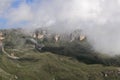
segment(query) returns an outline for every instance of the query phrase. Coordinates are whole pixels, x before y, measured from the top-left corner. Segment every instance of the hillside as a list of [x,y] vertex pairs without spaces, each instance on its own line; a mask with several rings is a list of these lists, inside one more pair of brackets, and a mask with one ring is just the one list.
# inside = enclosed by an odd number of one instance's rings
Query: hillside
[[2,55],[0,56],[0,60],[1,66],[0,64],[1,71],[0,78],[3,80],[119,80],[120,78],[120,72],[117,67],[108,67],[97,64],[92,65],[88,65],[82,62],[76,60],[76,59],[69,57],[62,56],[54,54],[48,52],[42,53],[31,51],[27,52],[22,56],[22,59],[18,60],[13,60],[8,58],[4,55]]
[[[0,80],[120,80],[120,60],[119,56],[115,57],[110,57],[105,55],[101,55],[93,50],[92,49],[92,48],[87,41],[87,40],[80,42],[76,41],[70,42],[62,41],[58,41],[56,44],[54,41],[50,40],[46,40],[42,41],[38,39],[34,39],[31,40],[32,37],[24,34],[19,30],[4,30],[2,31],[3,33],[5,38],[3,42],[4,44],[5,51],[6,51],[8,55],[1,51],[0,58]],[[32,43],[29,41],[33,41],[35,40],[39,43],[37,44],[44,44],[44,47],[40,50],[39,50],[34,46],[37,45]],[[13,59],[7,55],[19,57],[18,59]]]

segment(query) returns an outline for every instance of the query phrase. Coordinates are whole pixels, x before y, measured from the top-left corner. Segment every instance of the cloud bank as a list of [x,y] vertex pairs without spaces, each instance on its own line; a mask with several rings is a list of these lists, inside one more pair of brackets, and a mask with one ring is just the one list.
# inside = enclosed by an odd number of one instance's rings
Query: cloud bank
[[[41,27],[49,27],[54,30],[58,32],[66,32],[71,31],[77,29],[82,29],[88,38],[89,42],[93,45],[94,49],[97,51],[111,55],[119,55],[120,53],[120,26],[119,28],[120,22],[120,0],[30,0],[30,3],[26,2],[26,0],[22,0],[18,7],[9,7],[9,5],[13,2],[10,0],[0,0],[1,3],[0,4],[2,5],[0,9],[0,15],[3,16],[1,13],[2,13],[6,14],[4,16],[8,21],[7,25],[12,26],[21,26],[32,30]],[[7,10],[7,13],[4,11]],[[6,6],[3,5],[8,5]]]

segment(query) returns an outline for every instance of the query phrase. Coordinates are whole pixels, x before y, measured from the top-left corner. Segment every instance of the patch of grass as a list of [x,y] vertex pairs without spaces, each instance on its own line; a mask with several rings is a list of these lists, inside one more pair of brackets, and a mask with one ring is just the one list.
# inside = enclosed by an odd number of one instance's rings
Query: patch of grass
[[[31,57],[33,59],[40,59],[36,61],[26,60],[23,61],[19,60],[12,60],[8,58],[4,55],[3,54],[0,58],[0,60],[1,66],[0,64],[1,69],[2,69],[11,75],[16,75],[18,79],[16,80],[109,80],[114,80],[114,79],[118,80],[120,79],[119,75],[110,75],[106,77],[104,75],[102,72],[109,71],[115,71],[118,69],[115,67],[105,67],[101,65],[88,65],[79,61],[78,62],[75,58],[62,56],[63,55],[58,55],[47,52],[43,53],[37,53],[33,51],[28,51],[30,52],[20,57],[28,58]],[[6,79],[1,79],[4,80],[8,80]]]

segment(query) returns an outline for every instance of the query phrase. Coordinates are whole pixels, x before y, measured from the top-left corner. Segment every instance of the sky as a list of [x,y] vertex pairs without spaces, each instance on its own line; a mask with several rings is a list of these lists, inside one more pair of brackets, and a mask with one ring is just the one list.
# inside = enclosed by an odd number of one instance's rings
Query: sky
[[[54,26],[58,25],[66,29],[65,25],[66,26],[70,26],[69,29],[73,29],[73,28],[73,24],[74,25],[78,26],[74,28],[79,28],[79,26],[77,25],[80,25],[77,23],[87,23],[98,24],[102,25],[110,21],[113,22],[112,19],[115,21],[118,21],[120,16],[119,14],[120,12],[119,7],[120,9],[120,0],[82,0],[0,0],[0,28],[9,28],[25,27],[30,27],[35,28],[45,26]],[[111,20],[109,19],[112,18]],[[71,22],[72,24],[70,24]]]
[[[28,13],[30,9],[28,8],[31,7],[34,2],[35,1],[37,1],[37,0],[4,0],[0,0],[0,29],[9,28],[17,28],[27,24],[28,21],[29,23],[28,17],[29,17],[29,13]],[[40,2],[40,0],[38,0],[38,1]],[[27,17],[28,19],[26,19]]]
[[120,54],[120,0],[0,0],[0,29],[7,28],[17,28],[21,27],[25,29],[26,30],[34,30],[41,27],[48,27],[54,31],[59,32],[66,32],[66,33],[76,29],[81,29],[87,37],[89,41],[93,46],[95,50],[101,52],[112,55],[116,55]]
[[[100,9],[100,5],[103,0],[90,0],[92,1],[86,0],[0,0],[0,28],[15,28],[28,26],[32,26],[32,28],[36,27],[47,26],[56,25],[56,23],[59,24],[64,24],[65,22],[69,24],[68,19],[72,21],[73,18],[75,22],[77,22],[76,20],[80,19],[83,21],[85,21],[86,18],[89,21],[93,19],[98,17],[101,10]],[[64,29],[66,25],[60,25],[63,26]],[[62,18],[64,19],[61,19]],[[99,20],[100,22],[100,19]],[[101,21],[102,23],[102,20]]]

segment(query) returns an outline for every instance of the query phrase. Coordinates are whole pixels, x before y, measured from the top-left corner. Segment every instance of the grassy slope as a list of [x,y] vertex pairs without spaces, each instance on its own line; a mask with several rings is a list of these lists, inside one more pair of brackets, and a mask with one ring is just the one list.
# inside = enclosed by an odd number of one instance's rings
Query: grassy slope
[[[9,32],[9,30],[6,36],[5,36],[6,38],[4,42],[5,44],[5,48],[8,49],[10,48],[10,50],[6,50],[10,53],[12,52],[19,53],[16,55],[22,57],[22,59],[20,60],[12,60],[8,58],[3,54],[4,55],[0,55],[0,80],[120,80],[120,73],[119,75],[117,71],[118,71],[116,67],[106,67],[99,64],[99,65],[96,63],[100,63],[101,61],[101,59],[97,58],[96,55],[91,52],[90,51],[88,47],[84,46],[85,48],[82,47],[73,43],[72,44],[60,43],[56,44],[52,44],[47,42],[46,45],[51,45],[44,51],[49,51],[47,52],[41,53],[34,50],[30,50],[24,51],[22,51],[29,48],[27,47],[25,47],[24,42],[25,40],[23,39],[21,34],[16,34],[16,32],[14,31]],[[120,63],[118,58],[118,63],[116,63],[116,60],[112,59],[109,60],[103,59],[103,62],[106,64],[114,63],[116,64]],[[61,50],[56,49],[56,46],[60,47],[61,46],[62,46],[65,45],[65,47],[63,50],[59,49]],[[91,65],[88,65],[82,62],[91,63],[95,63],[95,65],[89,64]],[[16,48],[18,50],[17,52],[13,51],[12,50],[11,52],[12,48]],[[104,75],[106,75],[103,73],[107,73],[110,74],[105,77]],[[51,46],[55,46],[55,48],[51,48]],[[67,56],[72,56],[70,57],[64,57],[66,56]],[[60,55],[56,55],[58,54],[62,54]],[[62,55],[66,55],[64,56],[63,57]],[[78,59],[79,61],[75,60]],[[85,45],[87,44],[82,44]],[[70,58],[73,57],[75,57],[73,58]]]
[[[0,66],[4,71],[5,72],[1,72],[0,77],[1,75],[0,80],[8,80],[8,78],[12,80],[120,80],[120,77],[117,73],[116,75],[117,68],[113,67],[107,67],[100,65],[88,65],[78,61],[70,57],[67,57],[54,54],[48,52],[42,53],[36,52],[31,50],[31,51],[24,53],[21,60],[12,60],[8,58],[4,55],[1,55],[0,58]],[[109,71],[113,71],[113,73],[112,73],[106,77],[105,77],[103,73]]]

